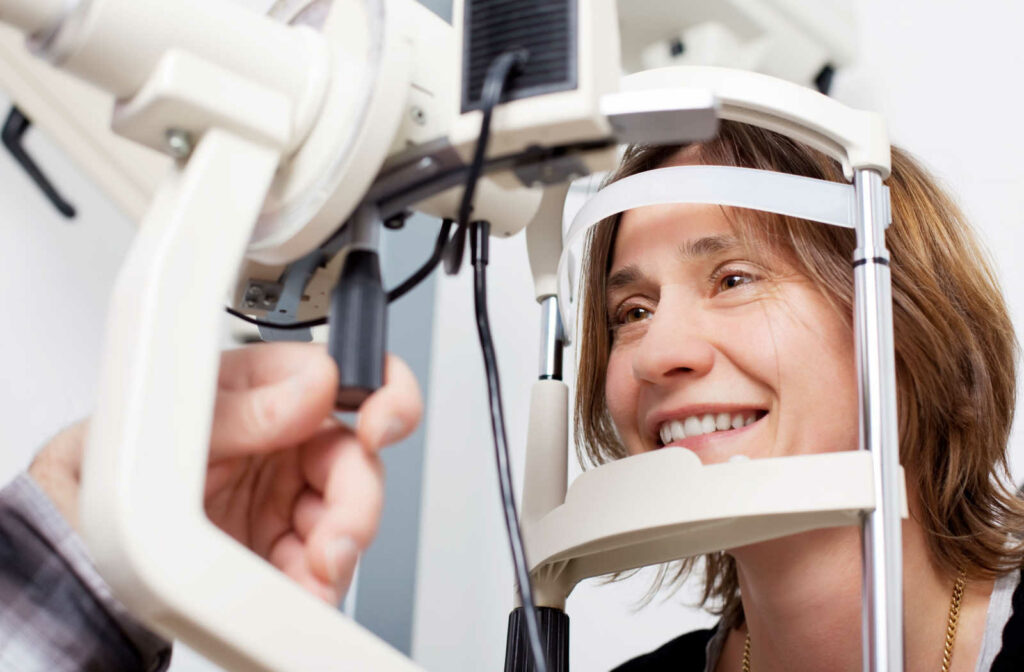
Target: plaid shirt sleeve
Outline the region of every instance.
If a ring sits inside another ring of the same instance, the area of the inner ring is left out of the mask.
[[[0,491],[0,672],[159,672],[167,669],[172,648],[169,643],[147,630],[118,603],[89,560],[84,544],[32,479],[25,473]]]

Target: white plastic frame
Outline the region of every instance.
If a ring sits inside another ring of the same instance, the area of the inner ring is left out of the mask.
[[[714,204],[769,212],[851,229],[855,228],[856,212],[856,191],[852,185],[769,171],[729,166],[712,166],[698,165],[661,168],[634,175],[610,184],[588,200],[575,217],[567,232],[557,272],[559,301],[568,344],[574,339],[579,294],[576,290],[576,276],[582,268],[584,242],[590,229],[605,219],[634,208],[671,203]]]
[[[623,81],[623,90],[640,90],[681,87],[710,90],[720,103],[719,114],[721,119],[746,123],[780,133],[817,149],[839,161],[848,180],[852,181],[856,170],[872,170],[887,178],[891,169],[890,147],[885,120],[878,114],[852,109],[827,96],[800,85],[753,72],[714,67],[678,66],[645,71],[628,76]]]

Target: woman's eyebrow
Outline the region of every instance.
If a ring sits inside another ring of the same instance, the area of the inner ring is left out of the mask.
[[[685,262],[714,255],[738,247],[739,241],[734,235],[721,234],[693,239],[680,244],[678,249],[680,255]],[[639,266],[635,264],[629,264],[609,276],[606,282],[606,292],[611,292],[643,281],[645,277]]]
[[[739,241],[734,235],[722,234],[693,239],[680,244],[678,248],[680,255],[684,261],[692,261],[696,259],[708,257],[738,247]],[[634,264],[629,264],[610,275],[606,282],[606,293],[610,294],[615,291],[644,281],[646,277],[638,265]]]
[[[680,244],[678,249],[683,261],[691,261],[699,258],[711,256],[738,246],[739,242],[736,237],[726,234],[708,236],[690,240]]]
[[[638,266],[634,264],[630,264],[617,271],[608,277],[606,284],[606,292],[609,293],[640,282],[645,277]]]

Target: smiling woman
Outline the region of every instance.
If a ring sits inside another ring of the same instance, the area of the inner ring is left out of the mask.
[[[609,414],[628,453],[634,454],[669,444],[693,449],[707,465],[738,455],[760,457],[857,448],[857,408],[852,331],[823,295],[779,255],[764,254],[733,235],[731,222],[718,206],[680,205],[643,207],[624,214],[618,227],[607,291],[611,339],[605,388]],[[834,387],[835,394],[821,395],[822,380]],[[633,279],[623,284],[622,272]]]
[[[671,445],[690,448],[708,465],[741,456],[756,458],[857,449],[857,385],[852,324],[854,231],[780,215],[706,205],[674,204],[637,208],[595,226],[587,245],[575,437],[591,462],[599,463]],[[906,470],[911,516],[903,525],[907,670],[988,670],[995,659],[1024,554],[1018,535],[1024,528],[1024,506],[1009,486],[1005,451],[1014,409],[1016,343],[1004,301],[985,257],[955,204],[907,154],[894,148],[889,181],[893,220],[885,239],[891,254],[901,461]],[[860,670],[860,538],[855,527],[810,532],[706,556],[703,605],[724,616],[715,631],[686,636],[622,668],[718,670],[767,670]],[[725,121],[716,140],[686,147],[631,147],[612,182],[651,169],[688,164],[740,166],[844,182],[838,163],[781,135]],[[950,660],[953,642],[942,640],[955,611],[960,619],[957,655]],[[696,563],[684,560],[673,578],[686,578]],[[962,596],[949,603],[955,585]]]

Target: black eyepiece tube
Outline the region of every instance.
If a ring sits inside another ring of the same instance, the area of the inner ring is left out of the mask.
[[[382,283],[379,257],[376,251],[356,247],[347,252],[337,284],[332,294],[330,311],[328,349],[338,367],[339,379],[336,407],[341,410],[355,411],[368,396],[383,385],[386,337],[387,296]]]

